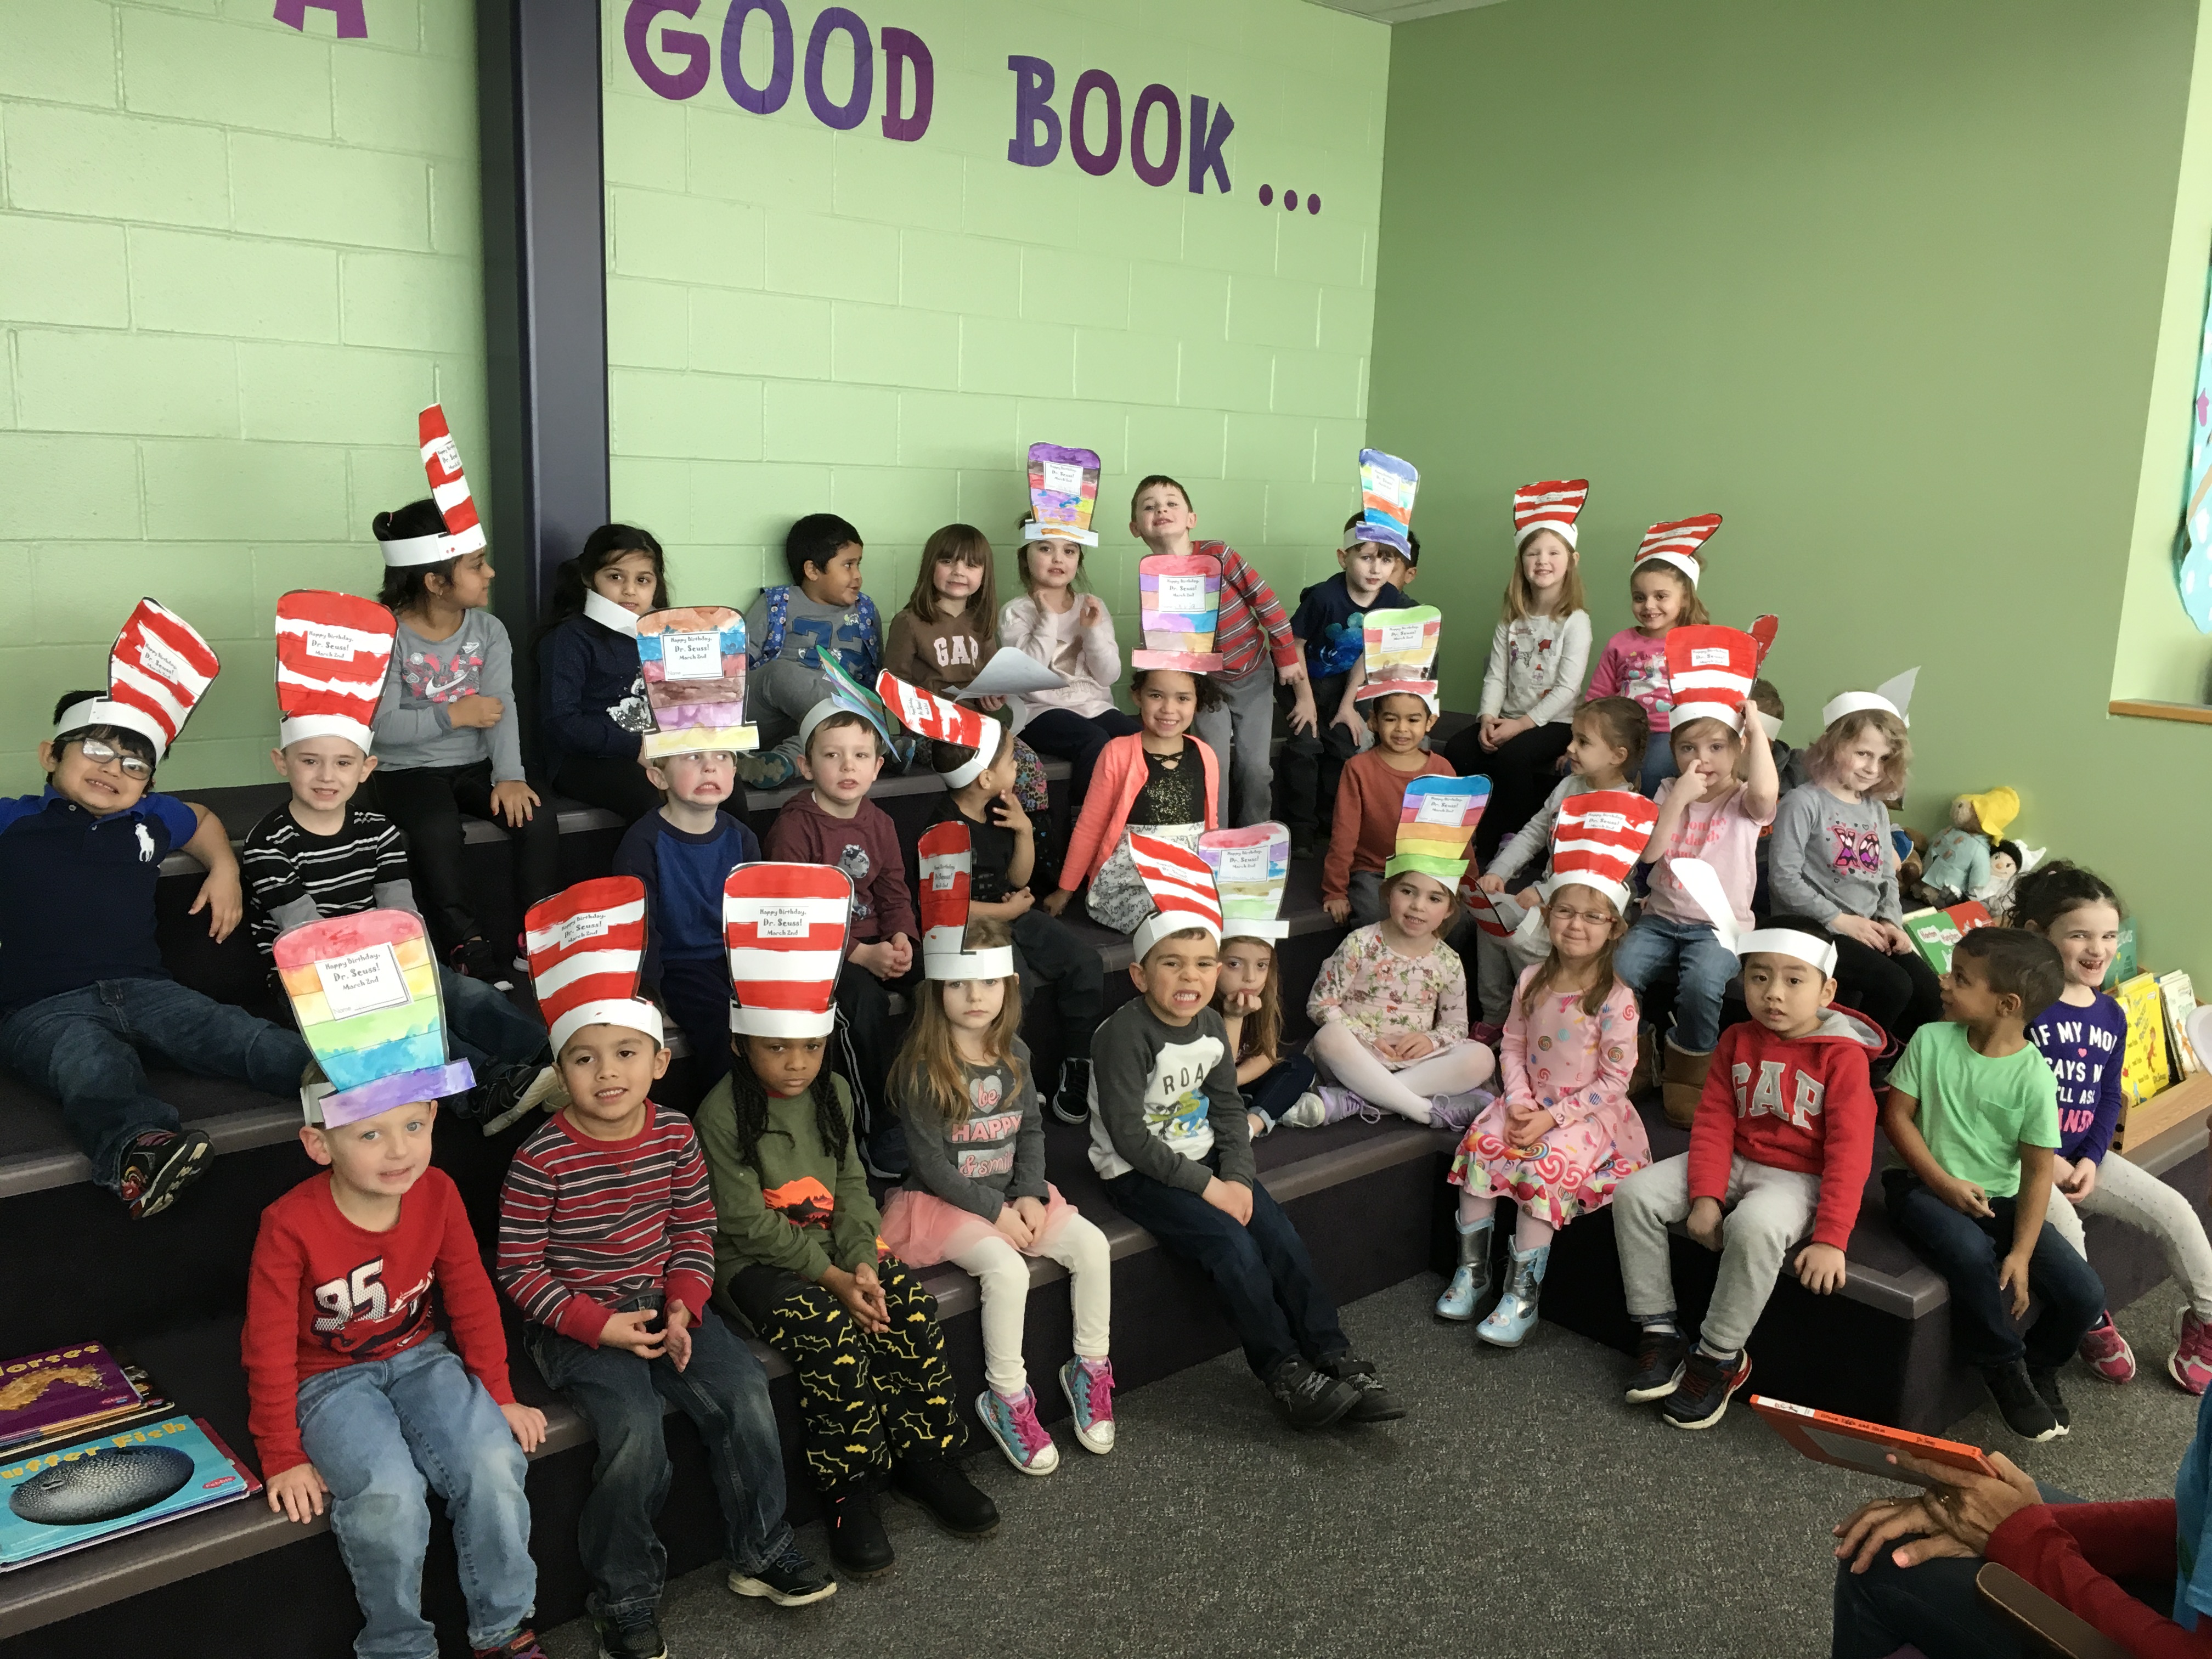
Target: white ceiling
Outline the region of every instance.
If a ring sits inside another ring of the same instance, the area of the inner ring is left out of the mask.
[[[1390,23],[1410,21],[1499,3],[1499,0],[1312,0],[1313,3]]]

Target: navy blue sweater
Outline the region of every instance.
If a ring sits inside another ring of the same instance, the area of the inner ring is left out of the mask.
[[[562,762],[571,755],[635,759],[651,720],[644,700],[635,640],[581,615],[565,620],[544,638],[538,650],[538,690],[548,775],[557,773]]]
[[[724,954],[723,885],[732,868],[761,860],[759,843],[749,826],[726,812],[718,814],[714,831],[703,836],[678,830],[656,810],[632,824],[619,845],[613,863],[614,874],[637,877],[647,888],[647,947],[640,975],[647,993],[658,993],[662,961],[715,960]]]

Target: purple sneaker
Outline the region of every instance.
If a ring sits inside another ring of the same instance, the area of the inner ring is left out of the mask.
[[[1034,1393],[1025,1388],[1018,1397],[1009,1399],[988,1388],[976,1399],[975,1409],[994,1442],[1019,1473],[1042,1477],[1055,1471],[1060,1459],[1056,1445],[1037,1419]]]
[[[1380,1122],[1382,1113],[1348,1090],[1334,1085],[1316,1085],[1316,1088],[1301,1096],[1296,1103],[1278,1120],[1279,1124],[1301,1128],[1317,1128],[1339,1122],[1357,1114],[1370,1122]]]
[[[1432,1097],[1429,1121],[1431,1126],[1463,1134],[1474,1121],[1493,1100],[1493,1095],[1486,1090],[1476,1089],[1455,1095]]]

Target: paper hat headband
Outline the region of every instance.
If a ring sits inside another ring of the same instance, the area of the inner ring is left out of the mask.
[[[1890,713],[1909,727],[1908,708],[1919,671],[1917,665],[1887,681],[1872,692],[1844,692],[1831,701],[1822,709],[1823,730],[1847,714],[1869,710]]]
[[[1028,453],[1028,483],[1033,520],[1024,526],[1024,539],[1031,542],[1049,538],[1073,541],[1084,546],[1097,546],[1098,536],[1091,530],[1102,467],[1101,459],[1095,452],[1041,443],[1031,445]]]
[[[438,965],[430,952],[422,918],[410,912],[381,908],[310,922],[278,937],[272,949],[278,974],[304,1036],[334,1092],[301,1091],[308,1122],[328,1127],[345,1125],[399,1106],[463,1093],[475,1084],[468,1062],[447,1060]]]
[[[1215,648],[1221,573],[1220,559],[1212,555],[1146,555],[1139,560],[1139,622],[1145,646],[1132,651],[1131,664],[1135,668],[1177,670],[1195,674],[1220,672],[1224,660]]]
[[[1178,932],[1198,928],[1210,934],[1218,945],[1223,932],[1222,907],[1209,865],[1197,854],[1166,840],[1131,832],[1128,841],[1132,860],[1155,907],[1155,913],[1142,921],[1130,937],[1135,958],[1139,963],[1159,940]]]
[[[662,1044],[664,1027],[660,1010],[638,995],[638,981],[647,941],[645,884],[635,877],[609,877],[581,882],[530,908],[525,919],[529,966],[541,1015],[548,1021],[550,1045],[556,1057],[569,1038],[586,1026],[603,1024],[638,1030]]]
[[[736,1034],[791,1037],[828,1036],[836,1027],[835,987],[846,953],[853,897],[852,880],[842,869],[825,865],[760,862],[737,866],[724,883],[723,918],[733,995],[730,1029]]]
[[[1595,791],[1563,799],[1552,840],[1551,874],[1539,887],[1547,902],[1568,884],[1589,886],[1609,898],[1617,911],[1624,913],[1631,895],[1629,877],[1650,840],[1657,811],[1650,799],[1627,791]]]
[[[941,776],[949,789],[964,788],[988,769],[1011,740],[1011,727],[979,711],[907,683],[884,670],[878,677],[877,690],[889,712],[902,724],[922,738],[966,747],[975,751],[968,761]]]
[[[1342,546],[1346,550],[1363,541],[1384,545],[1410,557],[1410,522],[1419,484],[1419,471],[1411,463],[1381,451],[1363,448],[1358,454],[1362,495],[1360,517],[1346,532]]]
[[[1438,687],[1433,673],[1440,642],[1441,611],[1431,605],[1369,611],[1363,620],[1365,681],[1355,695],[1355,702],[1368,702],[1395,693],[1419,696],[1432,714],[1439,712]]]
[[[1383,866],[1386,881],[1408,870],[1426,875],[1455,889],[1468,869],[1468,848],[1491,793],[1491,780],[1480,776],[1463,778],[1425,776],[1414,779],[1406,787],[1394,855]]]
[[[417,420],[419,444],[431,494],[444,522],[444,532],[380,543],[380,550],[386,566],[395,568],[434,563],[484,548],[486,542],[463,470],[459,452],[450,433],[441,405],[434,404],[421,411]]]
[[[1634,562],[1638,565],[1654,560],[1666,563],[1685,574],[1694,589],[1701,577],[1700,548],[1722,524],[1722,516],[1715,513],[1676,521],[1654,524],[1645,533]]]
[[[1549,530],[1561,537],[1571,549],[1577,544],[1577,518],[1587,500],[1589,485],[1586,479],[1546,481],[1523,485],[1515,491],[1514,507],[1516,550],[1540,530]]]
[[[1674,708],[1669,720],[1677,732],[1689,720],[1715,719],[1739,733],[1744,727],[1743,707],[1764,654],[1760,641],[1751,634],[1717,625],[1679,625],[1669,630],[1665,641],[1665,657]]]
[[[921,951],[924,978],[939,981],[1003,979],[1016,973],[1011,945],[971,951],[965,944],[970,911],[973,860],[970,830],[963,820],[936,823],[922,834],[918,844],[921,886],[917,901],[922,933]]]
[[[711,750],[750,751],[758,747],[757,730],[744,721],[746,642],[743,616],[732,608],[717,605],[660,609],[634,619],[641,672],[655,730],[643,739],[642,755],[648,759]]]
[[[859,714],[874,727],[884,746],[892,743],[895,722],[881,699],[853,678],[833,650],[818,652],[818,663],[831,688],[830,695],[812,706],[800,721],[799,735],[803,750],[821,721],[836,713]]]
[[[1199,854],[1211,871],[1222,914],[1221,932],[1224,939],[1249,938],[1274,942],[1287,937],[1290,925],[1279,918],[1286,886],[1291,842],[1290,832],[1283,823],[1269,822],[1243,829],[1205,831],[1199,839]]]
[[[55,738],[90,726],[109,726],[133,732],[151,742],[157,760],[163,757],[219,670],[219,661],[204,638],[182,618],[150,599],[143,599],[127,619],[109,655],[106,695],[84,698],[62,710],[55,726]]]
[[[279,748],[310,738],[331,736],[347,738],[366,753],[374,746],[374,715],[386,684],[397,626],[391,612],[380,605],[350,594],[300,589],[282,596],[275,619],[276,695],[280,714]]]
[[[1788,956],[1808,963],[1826,977],[1833,975],[1838,953],[1833,943],[1800,931],[1774,927],[1739,931],[1735,912],[1714,868],[1700,860],[1669,858],[1668,868],[1685,892],[1707,916],[1722,946],[1741,957],[1759,951]]]

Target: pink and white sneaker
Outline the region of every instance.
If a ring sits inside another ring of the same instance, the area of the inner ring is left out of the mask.
[[[2185,1307],[2178,1313],[2178,1347],[2166,1364],[2167,1373],[2179,1386],[2192,1395],[2203,1395],[2212,1381],[2212,1321],[2200,1319]]]
[[[1045,1476],[1058,1468],[1059,1454],[1054,1441],[1037,1419],[1035,1395],[1026,1387],[1019,1396],[1010,1399],[987,1387],[976,1399],[975,1411],[995,1444],[1018,1471],[1027,1475]]]
[[[2107,1310],[2081,1340],[2078,1351],[2081,1358],[2103,1381],[2122,1385],[2132,1380],[2136,1373],[2136,1363],[2130,1346],[2115,1326]]]
[[[1073,1426],[1079,1443],[1094,1453],[1103,1455],[1113,1450],[1115,1437],[1113,1404],[1113,1374],[1110,1360],[1087,1360],[1080,1357],[1072,1358],[1059,1372],[1059,1382],[1073,1411]]]

